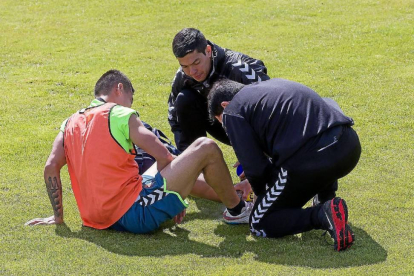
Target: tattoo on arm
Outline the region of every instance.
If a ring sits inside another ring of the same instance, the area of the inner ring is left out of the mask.
[[[53,177],[49,176],[46,185],[47,190],[52,207],[54,211],[54,216],[57,218],[63,219],[62,195],[62,187],[60,179],[59,180],[57,176]]]

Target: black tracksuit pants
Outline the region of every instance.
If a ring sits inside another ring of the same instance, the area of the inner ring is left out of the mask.
[[[318,216],[321,205],[314,207],[302,208],[311,198],[318,194],[321,202],[334,198],[337,187],[337,180],[351,172],[358,162],[361,151],[359,139],[356,133],[350,126],[337,126],[322,133],[308,142],[291,157],[279,167],[279,178],[272,187],[267,187],[266,192],[258,196],[253,210],[250,217],[250,230],[254,235],[268,237],[278,237],[305,232],[314,229],[321,229],[321,223]]]
[[[195,91],[188,89],[183,89],[178,95],[175,103],[175,107],[177,115],[177,118],[181,131],[174,131],[176,145],[179,150],[183,151],[198,138],[207,136],[207,132],[216,139],[226,144],[230,144],[229,140],[221,124],[216,120],[213,122],[209,119],[207,99]]]

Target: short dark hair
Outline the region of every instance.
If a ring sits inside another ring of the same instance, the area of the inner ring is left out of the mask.
[[[245,85],[228,79],[221,79],[214,83],[208,95],[208,108],[210,116],[210,119],[214,120],[215,116],[222,114],[224,109],[220,104],[224,101],[231,101],[234,97]]]
[[[200,53],[206,54],[205,50],[207,46],[207,41],[203,34],[199,30],[192,28],[185,28],[178,32],[175,36],[172,43],[172,49],[174,54],[176,58],[181,58],[191,52],[195,50]]]
[[[131,82],[126,75],[119,71],[120,70],[111,69],[102,75],[95,85],[95,96],[107,95],[111,92],[112,88],[118,84],[118,83],[122,83],[124,87],[126,90],[130,90],[132,93],[135,92]]]

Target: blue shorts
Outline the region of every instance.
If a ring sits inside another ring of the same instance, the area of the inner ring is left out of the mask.
[[[160,224],[174,217],[188,207],[188,203],[184,200],[181,197],[178,193],[167,190],[165,180],[159,172],[155,176],[143,175],[142,191],[140,193],[136,201],[126,213],[114,224],[109,228],[116,230],[142,234],[153,231],[159,228]]]

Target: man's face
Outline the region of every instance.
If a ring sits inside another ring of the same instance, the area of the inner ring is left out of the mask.
[[[206,46],[206,54],[200,53],[196,50],[187,54],[187,55],[181,58],[177,58],[182,69],[187,76],[189,76],[198,82],[201,82],[205,80],[210,72],[211,68],[211,55],[212,53],[210,44]]]

